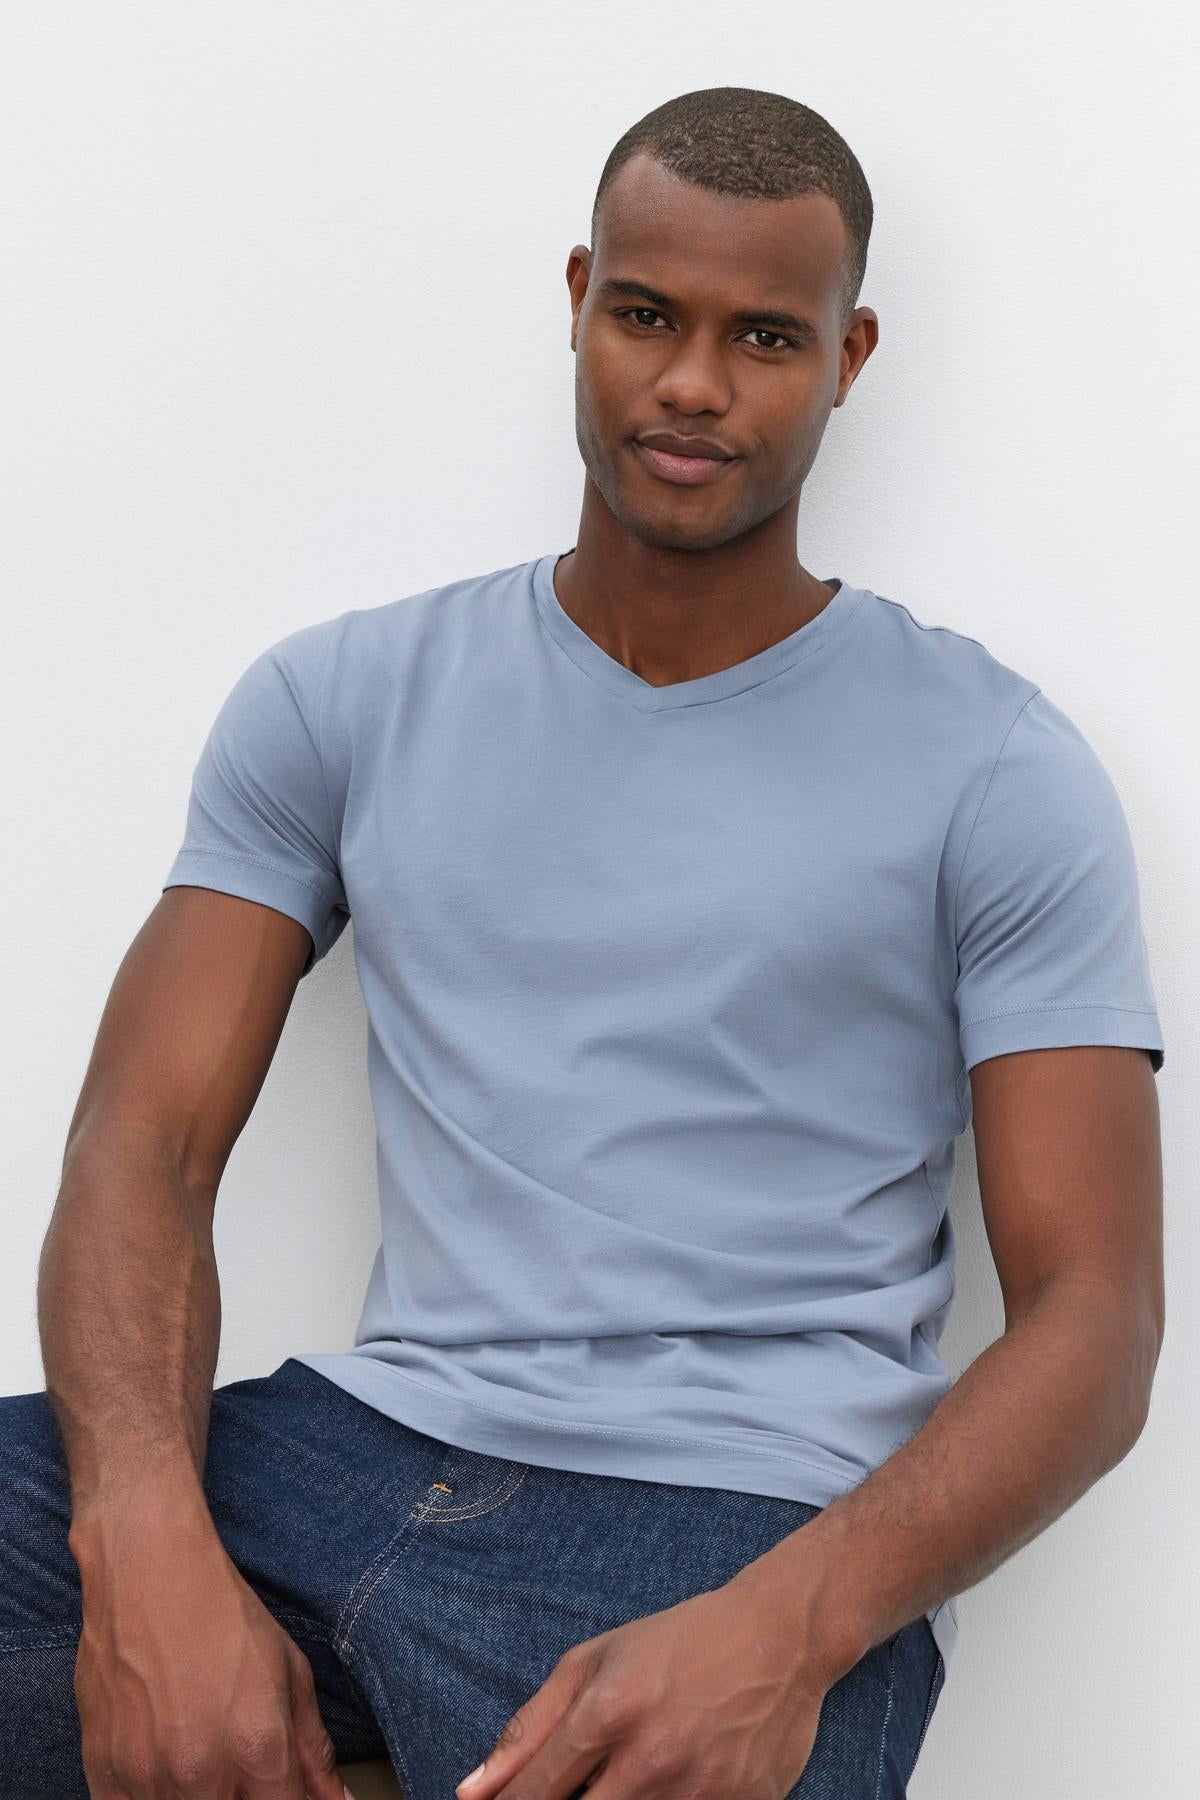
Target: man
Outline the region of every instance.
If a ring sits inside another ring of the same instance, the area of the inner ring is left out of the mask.
[[[956,1631],[954,1598],[1042,1530],[1128,1452],[1144,1424],[1164,1324],[1156,1073],[1164,1063],[1129,831],[1111,779],[1063,710],[972,638],[796,559],[798,501],[824,432],[878,342],[877,315],[858,303],[873,209],[858,161],[824,119],[783,95],[717,87],[659,106],[620,139],[601,174],[591,236],[567,261],[585,498],[573,548],[299,629],[256,658],[224,701],[195,772],[185,842],[115,981],[73,1122],[38,1284],[47,1391],[0,1405],[9,1507],[0,1734],[11,1792],[114,1795],[336,1796],[335,1760],[387,1751],[409,1799],[528,1800],[902,1796],[939,1694]],[[210,1223],[222,1168],[258,1094],[297,984],[352,919],[367,1017],[383,1230],[354,1346],[211,1391],[220,1322]],[[1006,1330],[953,1386],[936,1350],[954,1288],[947,1202],[956,1139],[973,1119],[986,1224],[1005,1296]]]

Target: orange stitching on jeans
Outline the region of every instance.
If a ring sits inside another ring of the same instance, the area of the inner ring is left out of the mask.
[[[367,1600],[405,1551],[416,1539],[417,1533],[396,1545],[411,1524],[421,1529],[431,1520],[454,1520],[481,1516],[505,1503],[519,1487],[528,1473],[528,1465],[520,1465],[506,1476],[503,1482],[475,1504],[446,1509],[436,1501],[424,1500],[416,1502],[400,1530],[379,1553],[355,1585],[343,1606],[334,1630],[334,1646],[348,1649],[352,1630]],[[357,1594],[357,1601],[350,1616],[346,1616]]]
[[[333,1641],[336,1648],[340,1644],[348,1647],[348,1638],[343,1631],[343,1622],[355,1598],[378,1566],[390,1557],[395,1561],[399,1553],[395,1547],[412,1523],[422,1524],[432,1504],[418,1500],[414,1505],[398,1530],[382,1547],[356,1581],[352,1584],[335,1623]],[[361,1607],[361,1600],[354,1613],[355,1619]]]
[[[506,1476],[505,1480],[476,1503],[452,1508],[445,1507],[436,1502],[429,1502],[429,1517],[435,1520],[459,1519],[483,1516],[487,1512],[495,1509],[510,1499],[525,1479],[528,1472],[528,1465],[521,1465],[518,1470]]]

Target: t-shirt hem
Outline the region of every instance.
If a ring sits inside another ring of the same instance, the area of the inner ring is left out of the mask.
[[[1160,1022],[1155,1008],[1129,1008],[1109,1003],[1082,1005],[1074,1003],[1011,1009],[960,1024],[959,1033],[965,1069],[992,1056],[1025,1049],[1093,1045],[1112,1045],[1149,1050],[1154,1073],[1158,1073],[1164,1063],[1164,1041]]]

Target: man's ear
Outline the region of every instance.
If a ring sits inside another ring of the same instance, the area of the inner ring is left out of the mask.
[[[837,393],[832,406],[840,408],[877,343],[879,327],[877,314],[870,307],[860,307],[855,310],[845,332],[841,352],[841,370]]]
[[[569,256],[566,268],[566,276],[572,304],[572,315],[570,347],[575,352],[579,315],[588,286],[592,257],[591,249],[587,245],[576,244]]]

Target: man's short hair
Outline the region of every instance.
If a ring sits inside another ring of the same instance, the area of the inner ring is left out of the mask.
[[[849,243],[843,306],[843,323],[855,308],[864,277],[873,213],[871,193],[859,162],[842,137],[821,115],[790,97],[761,89],[721,86],[687,92],[653,109],[626,131],[611,150],[601,174],[592,209],[591,230],[594,247],[602,199],[620,168],[638,152],[648,153],[680,179],[732,197],[780,199],[823,192],[837,203],[844,219]]]

